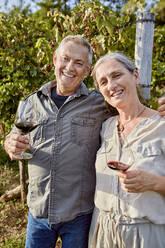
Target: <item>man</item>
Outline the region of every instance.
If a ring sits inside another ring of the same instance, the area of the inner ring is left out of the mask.
[[[104,105],[102,96],[96,90],[92,91],[88,90],[82,81],[85,76],[87,76],[91,68],[92,58],[92,50],[90,44],[80,36],[68,36],[62,42],[54,54],[53,58],[55,69],[56,81],[50,82],[34,93],[27,98],[28,104],[36,103],[38,110],[41,114],[38,127],[30,133],[31,150],[33,153],[33,158],[28,162],[29,182],[29,187],[27,201],[29,208],[29,212],[26,243],[26,248],[54,248],[57,238],[61,236],[63,248],[87,248],[89,227],[94,204],[93,201],[95,186],[95,169],[94,165],[96,152],[99,146],[99,134],[102,122],[106,119],[107,113]],[[5,144],[5,148],[11,159],[15,159],[21,152],[29,147],[29,141],[23,136],[18,134],[15,127],[7,138]]]
[[[54,248],[57,238],[61,236],[63,248],[88,248],[88,234],[93,208],[93,202],[95,186],[95,169],[94,165],[96,152],[99,146],[99,135],[102,122],[109,116],[103,102],[102,96],[95,90],[89,91],[82,81],[85,75],[86,77],[91,69],[92,57],[92,50],[90,44],[79,35],[77,36],[67,36],[61,43],[55,53],[53,58],[55,67],[56,81],[50,82],[42,87],[36,92],[30,95],[26,100],[30,103],[35,102],[37,105],[42,117],[39,121],[39,126],[33,131],[30,134],[31,151],[33,152],[33,158],[28,162],[29,178],[29,188],[27,200],[29,208],[29,212],[26,243],[26,248]],[[24,137],[16,133],[14,128],[5,141],[5,148],[11,159],[16,159],[16,156],[29,147],[29,141]],[[162,113],[165,109],[163,104],[161,111]]]

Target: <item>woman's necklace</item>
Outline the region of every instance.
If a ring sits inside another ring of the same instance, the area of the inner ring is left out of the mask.
[[[118,133],[121,134],[125,129],[125,125],[126,125],[131,121],[136,118],[137,118],[144,113],[144,112],[146,108],[146,106],[143,106],[143,107],[134,118],[127,121],[126,123],[122,124],[120,120],[120,118],[118,118],[118,126],[117,124]]]
[[[129,142],[128,142],[124,132],[125,128],[125,124],[126,125],[131,121],[134,119],[135,119],[142,115],[146,109],[146,106],[143,106],[142,109],[140,109],[136,116],[130,120],[123,124],[119,121],[121,120],[119,118],[118,121],[117,129],[120,145],[122,147],[124,143],[128,146],[129,152],[128,160],[130,160],[129,164],[131,165],[135,162],[135,158],[132,148],[131,150],[131,146],[129,144]]]
[[[146,108],[146,106],[142,106],[144,107],[140,110],[139,111],[136,116],[132,119],[128,121],[124,124],[121,123],[119,117],[118,119],[118,123],[117,128],[120,144],[122,148],[123,143],[123,139],[124,138],[124,142],[126,143],[128,147],[130,152],[129,151],[129,155],[128,160],[130,159],[130,162],[128,161],[128,164],[132,165],[134,163],[135,159],[134,153],[133,152],[128,142],[127,141],[127,140],[124,133],[123,132],[125,128],[125,125],[132,120],[139,117],[139,116],[143,114]],[[125,170],[122,164],[122,162],[118,161],[110,161],[109,163],[107,156],[106,146],[106,142],[104,140],[105,157],[106,165],[108,165],[108,167],[114,170]],[[123,138],[122,139],[122,134],[123,136]]]

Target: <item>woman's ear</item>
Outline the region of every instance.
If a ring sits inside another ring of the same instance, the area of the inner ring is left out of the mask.
[[[140,83],[140,81],[139,72],[137,68],[135,68],[133,72],[134,78],[135,76],[136,84],[137,85],[141,84]]]

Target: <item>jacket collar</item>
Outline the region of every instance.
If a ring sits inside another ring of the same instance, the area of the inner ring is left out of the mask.
[[[44,95],[51,97],[51,90],[55,85],[56,87],[56,81],[51,81],[46,84],[42,86],[41,87],[37,92],[40,94],[42,93]],[[79,87],[76,91],[76,92],[72,94],[73,96],[78,97],[82,95],[89,95],[90,91],[82,81]]]

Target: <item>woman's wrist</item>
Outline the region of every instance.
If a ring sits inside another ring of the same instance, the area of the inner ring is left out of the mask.
[[[154,178],[153,191],[154,191],[165,196],[165,176],[155,175],[154,174]]]

